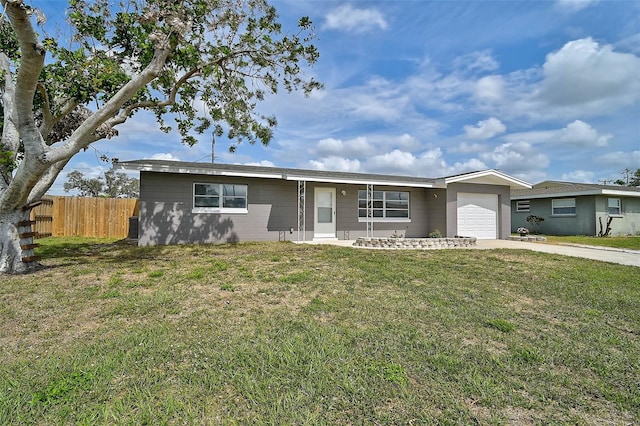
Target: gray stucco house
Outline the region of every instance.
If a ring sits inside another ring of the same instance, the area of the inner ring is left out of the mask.
[[[555,181],[546,181],[535,185],[529,189],[513,189],[511,193],[512,213],[511,228],[513,232],[519,227],[531,228],[526,219],[529,215],[536,215],[544,219],[540,226],[540,233],[551,235],[597,235],[600,231],[600,222],[605,230],[609,217],[613,218],[611,225],[611,235],[634,235],[640,232],[640,188],[607,185],[589,184]]]
[[[139,245],[279,240],[354,239],[365,236],[388,237],[396,233],[409,237],[426,237],[437,229],[444,236],[471,236],[483,239],[504,239],[510,235],[511,223],[510,190],[530,188],[529,184],[495,170],[487,170],[440,178],[427,178],[221,164],[181,162],[157,160],[138,160],[118,163],[117,168],[140,171]]]

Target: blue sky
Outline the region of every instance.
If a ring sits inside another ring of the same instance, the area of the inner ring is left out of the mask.
[[[309,16],[315,24],[320,61],[306,73],[323,82],[326,88],[306,99],[301,93],[272,95],[259,107],[262,112],[277,115],[279,125],[269,147],[241,145],[235,154],[228,153],[228,140],[216,140],[216,162],[436,177],[492,167],[532,183],[548,179],[588,182],[619,179],[624,168],[640,169],[640,2],[620,0],[476,1],[356,1],[282,0],[274,2],[285,28],[294,29],[299,16]],[[65,172],[78,170],[90,176],[110,167],[97,159],[103,154],[123,160],[153,158],[189,161],[211,161],[211,138],[205,135],[195,147],[181,146],[178,135],[161,133],[151,115],[142,113],[118,128],[121,136],[99,143],[70,162]],[[36,2],[52,19],[61,19],[63,1]],[[62,194],[63,173],[51,192]]]

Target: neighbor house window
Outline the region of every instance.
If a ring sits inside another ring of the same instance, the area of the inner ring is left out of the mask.
[[[520,201],[516,201],[516,212],[529,212],[530,210],[530,200],[518,200]]]
[[[569,216],[576,215],[575,198],[568,198],[566,199],[552,199],[552,215],[560,216],[564,215],[565,216]]]
[[[621,215],[621,200],[618,198],[609,198],[608,201],[608,214],[611,215]]]
[[[193,198],[193,212],[212,213],[222,212],[229,213],[247,213],[247,185],[210,183],[194,183]]]
[[[405,221],[409,219],[409,192],[393,191],[374,191],[372,200],[373,206],[372,212],[374,221]],[[366,221],[367,215],[367,190],[358,190],[358,215],[360,221]]]

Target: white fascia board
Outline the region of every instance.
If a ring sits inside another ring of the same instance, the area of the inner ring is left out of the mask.
[[[533,186],[526,182],[492,169],[483,171],[445,178],[444,180],[446,184],[480,179],[486,177],[488,177],[508,182],[508,186],[512,188],[529,189]],[[492,184],[492,182],[485,182],[488,184]]]
[[[154,172],[190,174],[195,174],[221,176],[223,176],[257,178],[278,179],[282,179],[285,177],[281,174],[271,173],[255,173],[219,170],[214,170],[207,168],[185,167],[180,167],[165,165],[160,166],[158,165],[139,165],[135,167],[128,167],[120,166],[120,168],[124,169]]]
[[[257,178],[274,179],[282,179],[285,177],[281,174],[256,173],[234,172],[220,171],[216,171],[215,175],[229,176],[238,177]]]
[[[433,184],[424,183],[408,182],[384,181],[351,179],[329,178],[321,177],[299,176],[287,175],[285,180],[298,181],[328,183],[351,184],[357,184],[366,185],[370,184],[376,186],[386,186],[409,187],[432,188]]]
[[[620,190],[604,189],[602,191],[603,196],[604,195],[612,195],[628,197],[640,197],[640,192]]]

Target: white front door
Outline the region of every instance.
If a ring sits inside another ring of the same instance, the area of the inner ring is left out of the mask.
[[[498,198],[497,194],[458,193],[457,220],[457,236],[475,237],[479,239],[496,239],[498,227]]]
[[[332,238],[336,238],[336,192],[335,188],[315,188],[314,205],[315,205],[314,214],[314,239]]]

